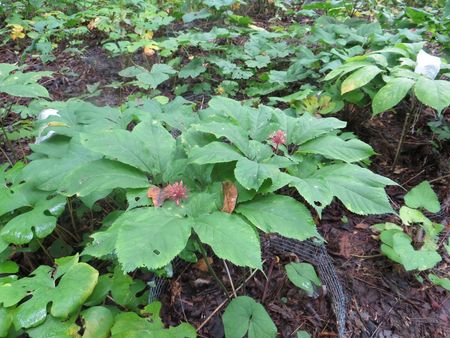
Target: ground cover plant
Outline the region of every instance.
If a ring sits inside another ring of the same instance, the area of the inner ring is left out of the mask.
[[[444,336],[448,325],[450,188],[449,125],[450,79],[450,1],[341,1],[89,1],[58,1],[9,1],[0,8],[0,119],[1,123],[0,206],[0,337],[303,337],[341,334],[327,297],[327,284],[313,266],[294,254],[273,256],[264,245],[266,236],[275,235],[325,246],[331,255],[348,300],[346,332],[360,337]],[[154,297],[160,277],[170,281],[160,297]]]

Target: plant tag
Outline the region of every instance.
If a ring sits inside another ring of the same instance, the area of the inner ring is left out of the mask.
[[[38,136],[36,137],[35,144],[38,144],[43,142],[48,139],[56,133],[53,131],[49,131],[46,135],[42,135],[45,129],[50,126],[51,122],[47,124],[40,127]],[[43,110],[42,110],[38,117],[38,121],[45,120],[51,116],[60,116],[60,115],[56,109],[45,109]],[[56,126],[60,126],[58,125],[53,125]]]
[[[441,58],[428,54],[424,50],[420,50],[417,56],[417,63],[415,69],[415,73],[423,75],[431,79],[435,79],[441,67]]]

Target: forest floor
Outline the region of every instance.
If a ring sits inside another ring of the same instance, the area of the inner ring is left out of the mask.
[[[348,309],[346,330],[354,337],[448,337],[450,330],[450,302],[449,293],[438,287],[423,286],[413,275],[393,266],[392,262],[379,253],[379,244],[370,228],[375,223],[395,221],[396,216],[359,216],[349,213],[338,201],[324,210],[322,219],[317,219],[318,229],[325,239],[328,252],[333,258],[334,264],[348,299]],[[346,110],[359,109],[357,120],[348,120],[343,112],[342,118],[349,122],[347,129],[373,146],[378,155],[374,156],[371,168],[374,172],[389,177],[401,185],[388,188],[388,193],[394,206],[398,208],[402,205],[405,192],[425,179],[431,182],[442,204],[441,213],[430,217],[435,221],[444,224],[443,239],[450,233],[450,147],[448,143],[438,150],[433,146],[431,134],[424,127],[431,118],[432,112],[425,109],[415,123],[413,132],[409,130],[397,167],[391,167],[403,125],[403,115],[383,114],[375,118],[369,118],[371,112],[348,106]],[[222,261],[214,261],[213,266],[226,287],[241,287],[238,294],[246,294],[262,301],[280,331],[282,337],[292,337],[299,330],[306,330],[316,337],[337,337],[336,321],[325,289],[316,297],[308,297],[288,281],[283,268],[283,262],[299,260],[292,255],[282,257],[267,257],[264,266],[265,277],[262,272],[257,272],[247,282],[248,270],[229,265],[231,280]],[[202,337],[222,337],[223,327],[220,318],[223,308],[219,306],[226,298],[211,276],[201,265],[187,267],[177,272],[163,296],[163,321],[171,324],[186,321],[197,327],[203,326],[199,333]],[[34,71],[49,70],[55,72],[53,77],[42,82],[49,91],[53,100],[64,100],[85,94],[87,86],[100,83],[100,87],[121,80],[117,73],[126,66],[127,60],[109,57],[105,51],[94,45],[87,49],[83,55],[69,55],[63,51],[55,52],[56,60],[45,65],[37,59],[31,58],[26,59],[27,70]],[[88,100],[99,105],[118,105],[132,94],[132,90],[104,88],[100,95]],[[0,62],[14,63],[18,61],[17,54],[7,46],[0,48]],[[450,272],[450,260],[445,256],[438,269]],[[26,145],[17,143],[18,154],[27,153]],[[7,160],[1,155],[0,160],[3,164]]]

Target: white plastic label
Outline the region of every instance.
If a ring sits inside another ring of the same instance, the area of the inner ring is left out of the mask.
[[[423,75],[431,79],[435,79],[440,70],[441,66],[441,59],[438,57],[429,54],[422,50],[420,50],[417,56],[417,63],[415,69],[415,73]]]
[[[46,135],[42,135],[44,131],[48,126],[48,124],[45,124],[39,128],[39,135],[36,137],[35,144],[38,144],[43,142],[48,139],[53,135],[56,133],[53,131],[49,131]],[[48,117],[53,116],[61,116],[58,114],[58,110],[54,109],[45,109],[43,110],[42,110],[38,117],[38,120],[46,120]]]

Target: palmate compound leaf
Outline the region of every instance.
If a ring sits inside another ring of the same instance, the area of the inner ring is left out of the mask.
[[[65,269],[66,270],[59,281],[58,285],[56,285],[57,272],[54,276],[52,267],[42,265],[35,270],[30,277],[13,280],[0,285],[0,304],[6,308],[17,306],[14,315],[14,325],[16,329],[23,328],[28,328],[43,323],[47,316],[47,309],[49,309],[49,314],[57,318],[66,318],[80,308],[92,292],[97,282],[99,272],[92,267],[85,263],[72,262],[71,266]]]
[[[178,78],[185,79],[189,77],[194,78],[198,77],[200,74],[206,71],[206,67],[203,66],[203,59],[199,58],[194,58],[194,59],[180,70],[178,74]]]
[[[211,122],[205,123],[194,126],[193,125],[193,129],[199,131],[206,133],[210,133],[214,135],[219,138],[221,137],[225,137],[233,144],[245,154],[248,154],[249,150],[249,139],[246,131],[242,128],[233,124],[224,122],[216,122]]]
[[[138,86],[140,84],[148,85],[154,89],[160,84],[169,79],[171,75],[175,74],[176,72],[172,67],[166,64],[153,64],[151,71],[145,71],[141,72],[136,75],[137,81]]]
[[[287,130],[288,143],[303,144],[306,142],[328,133],[334,130],[345,128],[346,122],[333,118],[317,118],[309,114],[304,114],[298,118],[293,119],[283,114],[282,120],[282,130]]]
[[[120,129],[116,129],[81,135],[81,142],[83,146],[92,151],[101,153],[110,159],[119,161],[155,175],[161,174],[166,171],[171,162],[172,156],[175,150],[175,140],[169,132],[159,123],[151,121],[139,123],[131,132]]]
[[[271,164],[260,163],[253,161],[243,157],[237,162],[234,173],[237,180],[243,187],[249,190],[251,189],[258,190],[266,179],[272,178],[276,177],[279,173],[278,166]]]
[[[307,208],[302,204],[291,197],[279,195],[268,195],[239,205],[236,212],[246,217],[254,226],[267,233],[278,233],[286,237],[302,240],[314,237],[321,238],[317,230],[312,216]]]
[[[231,301],[227,307],[223,315],[223,321],[226,338],[241,338],[247,335],[250,338],[275,338],[277,333],[277,328],[266,311],[263,306],[248,296],[239,296]]]
[[[97,233],[93,235],[94,241],[82,253],[98,257],[102,257],[115,253],[124,270],[128,272],[141,267],[152,269],[163,267],[172,261],[185,247],[193,228],[204,243],[208,244],[219,257],[226,259],[237,265],[261,268],[261,257],[259,239],[254,229],[239,216],[217,211],[210,213],[198,213],[193,217],[182,217],[169,208],[178,208],[173,206],[168,208],[140,208],[127,211],[115,221],[107,231]],[[248,254],[242,255],[243,248],[247,248]]]

